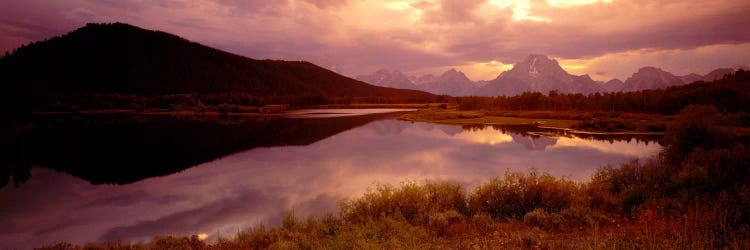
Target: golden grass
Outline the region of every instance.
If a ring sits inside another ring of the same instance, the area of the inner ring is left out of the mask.
[[[118,242],[110,243],[89,243],[79,246],[63,243],[46,246],[40,249],[348,249],[711,249],[715,248],[746,249],[750,246],[750,233],[745,229],[734,230],[724,217],[721,208],[698,206],[678,215],[660,214],[650,209],[643,209],[630,218],[588,207],[590,199],[587,185],[533,172],[528,175],[509,173],[503,178],[493,179],[468,192],[458,184],[451,182],[428,182],[421,185],[411,182],[396,186],[382,185],[356,199],[342,202],[340,214],[303,219],[291,214],[284,217],[280,227],[259,226],[213,243],[202,242],[197,236],[157,236],[151,242],[132,244]]]
[[[313,108],[355,108],[353,109],[360,108],[393,108],[414,109],[422,109],[426,108],[437,107],[441,103],[419,104],[421,103],[407,104],[369,104],[364,103],[360,104],[336,104],[318,105]]]
[[[403,114],[396,119],[418,122],[428,122],[445,124],[466,125],[476,124],[489,125],[535,125],[558,128],[569,129],[579,122],[578,120],[556,119],[531,118],[504,116],[487,115],[482,111],[469,111],[430,109],[423,109],[414,112]]]

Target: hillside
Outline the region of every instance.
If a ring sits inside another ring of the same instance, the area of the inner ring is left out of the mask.
[[[0,60],[0,73],[3,77],[5,85],[17,88],[16,93],[70,93],[74,92],[99,93],[118,93],[151,95],[185,93],[244,93],[255,96],[297,97],[312,96],[331,98],[371,97],[393,101],[427,101],[435,96],[421,91],[403,90],[374,86],[349,78],[307,62],[251,59],[208,47],[164,32],[147,30],[121,23],[107,24],[90,24],[62,36],[20,47]]]

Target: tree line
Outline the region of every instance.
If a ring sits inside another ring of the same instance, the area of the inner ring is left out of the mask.
[[[726,113],[735,113],[750,110],[750,72],[741,69],[732,74],[712,82],[705,82],[701,81],[685,85],[672,87],[665,89],[656,89],[631,92],[595,93],[587,95],[579,94],[566,94],[555,91],[551,91],[546,94],[535,92],[527,92],[520,95],[512,96],[484,97],[457,97],[456,101],[460,104],[460,110],[517,110],[521,111],[530,110],[571,110],[617,112],[631,112],[665,114],[676,114],[686,106],[700,104],[714,106],[720,111]]]

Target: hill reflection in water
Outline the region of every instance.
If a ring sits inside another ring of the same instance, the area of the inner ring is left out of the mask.
[[[172,128],[166,120],[160,134],[161,140],[174,139],[174,134],[193,135],[207,141],[195,146],[198,141],[177,138],[175,142],[160,142],[138,152],[161,157],[153,164],[137,162],[148,158],[122,150],[118,155],[133,157],[118,157],[106,152],[112,145],[97,147],[73,143],[67,154],[85,148],[106,155],[89,161],[88,167],[126,168],[129,163],[152,167],[170,162],[172,157],[187,157],[177,172],[160,172],[159,177],[130,179],[123,185],[97,185],[92,183],[107,182],[106,170],[92,175],[76,171],[87,168],[60,169],[76,176],[44,168],[31,168],[31,178],[17,188],[10,185],[0,189],[0,203],[9,205],[0,208],[0,222],[6,225],[0,233],[0,242],[6,242],[11,246],[28,246],[29,242],[41,244],[63,239],[74,242],[122,240],[147,240],[155,235],[174,234],[208,234],[210,239],[233,234],[238,230],[262,223],[275,225],[286,212],[293,211],[301,217],[336,211],[337,201],[361,194],[375,183],[394,184],[409,180],[418,181],[442,179],[454,180],[469,188],[494,176],[502,175],[507,171],[528,171],[532,168],[577,180],[586,180],[599,166],[620,164],[637,157],[647,157],[659,151],[661,147],[652,141],[621,138],[606,140],[584,139],[567,135],[563,131],[533,130],[527,127],[455,126],[389,120],[387,115],[346,119],[341,117],[318,120],[297,119],[285,124],[288,128],[277,127],[280,121],[261,121],[269,127],[247,125],[243,122],[196,126],[204,129]],[[211,143],[227,142],[234,146],[203,155],[199,151],[217,148]],[[55,163],[54,154],[40,159],[39,163]],[[144,136],[127,140],[132,143],[148,143]],[[181,148],[185,151],[165,152],[163,147]],[[223,132],[209,132],[221,126],[227,126]],[[196,161],[194,168],[181,167]],[[114,149],[123,150],[131,147],[119,146]],[[93,134],[88,142],[98,141]],[[556,133],[562,136],[548,136]]]

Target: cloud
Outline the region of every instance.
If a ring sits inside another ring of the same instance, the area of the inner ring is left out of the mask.
[[[208,231],[224,226],[223,225],[236,223],[241,217],[249,221],[259,213],[266,213],[263,219],[263,223],[277,223],[283,215],[286,201],[281,197],[274,197],[263,191],[255,190],[244,190],[239,196],[226,198],[195,208],[167,215],[154,220],[143,221],[130,225],[113,228],[103,234],[97,241],[106,242],[134,239],[148,239],[156,235],[190,235],[204,233],[216,233]],[[268,214],[269,211],[277,211],[274,213]]]
[[[241,1],[237,0],[201,1],[167,0],[94,1],[85,0],[57,1],[9,1],[0,11],[0,51],[7,51],[22,44],[63,34],[88,22],[125,22],[151,29],[163,30],[199,42],[248,57],[311,61],[325,66],[336,67],[337,71],[350,76],[370,73],[377,68],[396,68],[408,73],[442,69],[464,65],[477,65],[467,71],[472,79],[489,79],[487,71],[480,68],[483,63],[495,62],[510,65],[533,53],[546,54],[562,60],[569,60],[619,55],[626,52],[658,50],[685,51],[708,46],[744,44],[750,42],[750,32],[745,11],[750,8],[750,2],[727,0],[708,1],[586,0],[478,0],[460,1],[438,0],[320,0]],[[720,66],[704,65],[694,58],[686,57],[679,68],[697,68],[701,72]],[[579,68],[586,73],[618,70]],[[739,64],[750,64],[749,58]]]
[[[319,8],[329,8],[333,7],[334,8],[343,6],[349,3],[349,0],[304,0],[304,1],[312,4]]]
[[[467,0],[463,1],[441,0],[437,4],[433,5],[418,4],[413,6],[422,6],[421,10],[425,12],[423,17],[423,21],[429,23],[447,24],[452,25],[470,22],[478,22],[479,20],[475,13],[475,11],[488,0]]]
[[[640,68],[646,66],[656,66],[676,75],[686,75],[692,73],[704,75],[717,68],[725,68],[748,64],[748,59],[746,55],[750,54],[750,43],[742,43],[740,44],[721,44],[704,46],[687,49],[642,49],[606,54],[599,56],[574,59],[560,59],[561,66],[570,72],[576,74],[582,74],[590,72],[598,72],[591,77],[597,80],[605,81],[614,78],[618,78],[623,81]]]

